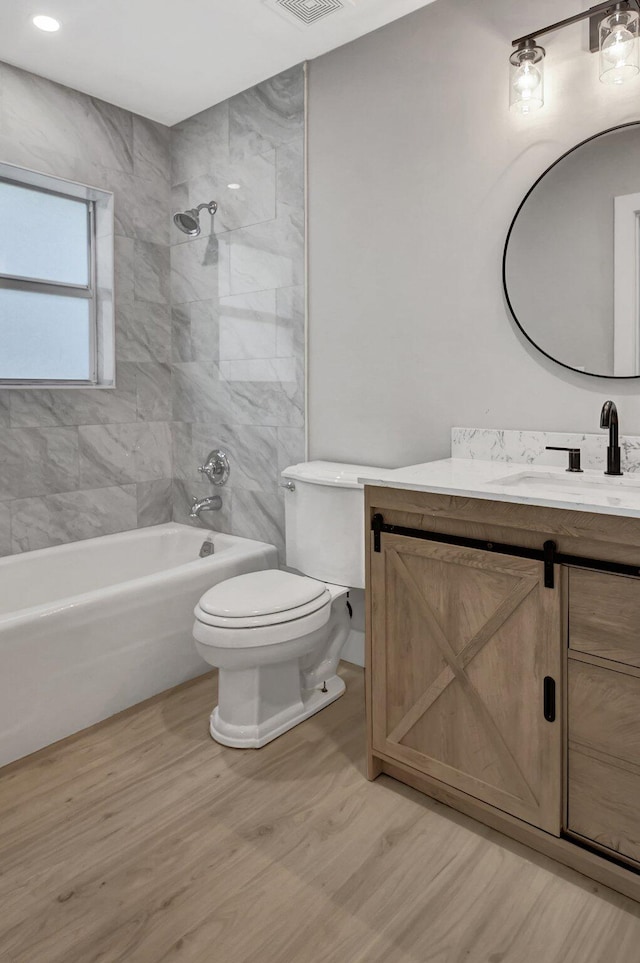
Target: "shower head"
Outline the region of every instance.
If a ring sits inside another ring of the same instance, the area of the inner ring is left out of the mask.
[[[214,200],[197,206],[197,208],[190,209],[184,212],[174,213],[173,220],[176,226],[185,234],[191,237],[199,236],[201,229],[199,219],[200,210],[207,209],[212,216],[217,212],[217,204]]]
[[[174,222],[179,229],[184,233],[190,236],[196,236],[200,234],[201,229],[199,223],[199,218],[196,209],[183,212],[175,213],[173,217]]]

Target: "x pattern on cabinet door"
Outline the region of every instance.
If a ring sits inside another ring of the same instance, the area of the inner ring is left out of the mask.
[[[538,562],[387,536],[382,553],[372,559],[373,578],[385,580],[384,611],[374,616],[374,667],[384,663],[384,700],[374,697],[374,733],[378,749],[507,811],[539,823],[548,819],[550,830],[558,832],[560,727],[543,721],[541,703],[542,677],[556,667],[559,656],[559,619],[558,592],[543,588],[541,567]],[[558,786],[550,788],[543,773],[558,762]]]

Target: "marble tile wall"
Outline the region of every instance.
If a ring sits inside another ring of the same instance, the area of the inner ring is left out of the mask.
[[[284,466],[304,460],[304,74],[299,66],[173,127],[171,137],[173,210],[181,210],[215,199],[220,207],[213,221],[206,211],[201,214],[202,234],[191,240],[172,227],[171,240],[172,354],[173,518],[187,522],[190,498],[212,493],[212,486],[196,470],[211,449],[221,447],[228,451],[232,469],[220,512],[203,514],[197,524],[271,542],[284,548],[284,501],[278,473]]]
[[[581,461],[583,469],[605,470],[606,464],[606,450],[608,442],[608,434],[605,430],[598,433],[556,432],[454,427],[451,436],[451,457],[456,458],[472,458],[485,460],[567,467],[567,453],[546,450],[547,445],[562,447],[576,447],[581,449]],[[622,470],[629,473],[640,472],[640,436],[620,436]]]
[[[166,127],[0,62],[0,160],[96,186],[115,192],[117,388],[113,389],[0,390],[0,554],[9,554],[170,520],[172,485],[171,438],[171,354],[169,224],[170,198],[170,132]]]
[[[0,554],[8,554],[172,520],[266,540],[284,547],[283,493],[278,483],[281,468],[304,459],[304,84],[302,67],[293,69],[169,129],[121,109],[0,62],[0,160],[114,191],[116,228],[116,389],[0,390]],[[190,499],[213,491],[196,469],[215,446],[229,450],[233,472],[223,495],[223,511],[188,520]],[[214,223],[204,211],[200,238],[189,239],[172,226],[171,212],[213,199],[220,204]]]

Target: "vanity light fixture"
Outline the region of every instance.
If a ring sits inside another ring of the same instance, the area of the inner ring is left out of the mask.
[[[56,32],[60,29],[61,23],[56,19],[47,15],[35,15],[32,19],[33,25],[42,31],[51,33]]]
[[[514,40],[512,44],[515,49],[510,58],[510,107],[521,113],[528,113],[543,106],[544,100],[544,65],[545,51],[537,42],[537,37],[588,19],[590,24],[590,52],[600,51],[600,80],[605,83],[620,84],[638,75],[640,68],[638,45],[640,17],[640,0],[620,0],[620,2],[606,2],[595,5],[588,10],[534,31]]]
[[[637,75],[640,70],[638,58],[638,38],[639,14],[637,10],[622,9],[615,11],[600,22],[599,31],[600,71],[600,81],[607,83],[620,84]]]
[[[542,107],[544,103],[544,64],[545,50],[536,44],[534,39],[526,39],[510,57],[510,107],[519,112],[525,114]]]

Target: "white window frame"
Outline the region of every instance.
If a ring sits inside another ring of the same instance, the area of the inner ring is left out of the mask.
[[[87,286],[8,275],[0,273],[0,288],[82,298],[90,301],[90,378],[85,380],[57,379],[0,379],[0,389],[15,388],[96,388],[115,387],[114,248],[114,194],[107,191],[0,162],[0,181],[49,194],[83,202],[87,208],[87,250],[89,280]]]

